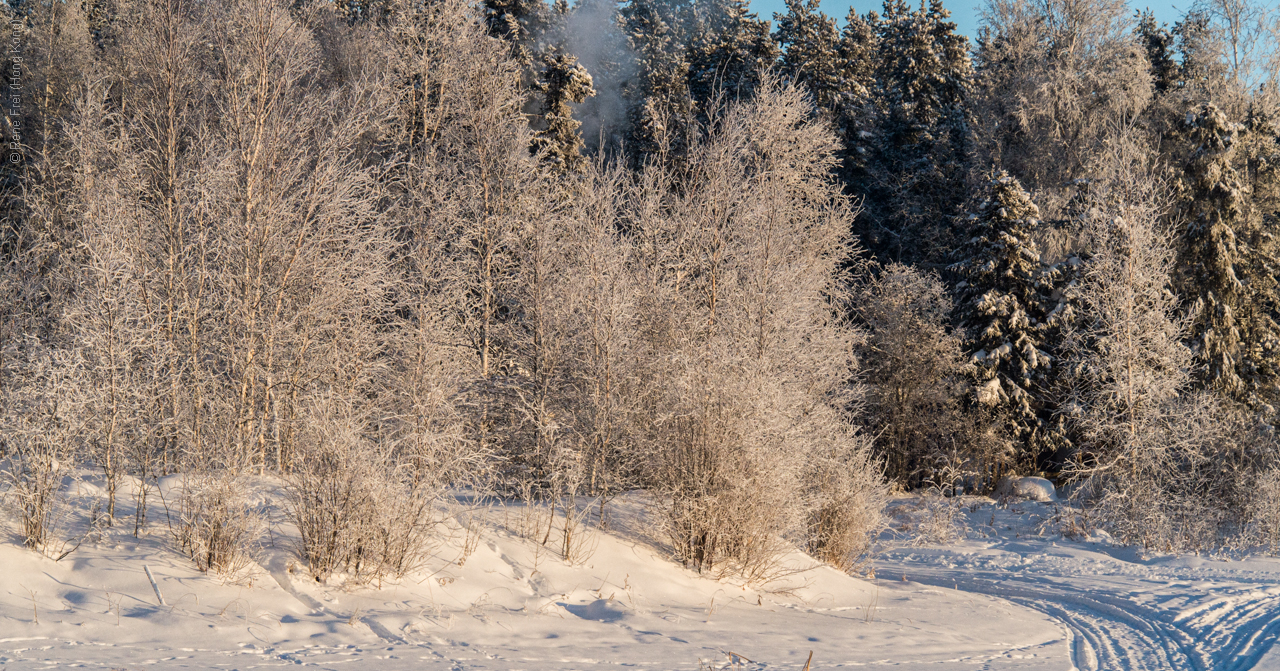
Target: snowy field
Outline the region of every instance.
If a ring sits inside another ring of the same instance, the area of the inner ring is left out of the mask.
[[[536,521],[519,508],[494,508],[468,530],[455,524],[430,565],[404,581],[363,587],[315,584],[294,562],[287,536],[265,536],[259,565],[237,585],[196,571],[186,558],[171,551],[162,516],[139,541],[125,522],[57,562],[19,547],[12,529],[0,549],[0,665],[7,669],[262,669],[288,666],[323,669],[803,669],[812,654],[810,668],[979,669],[1280,669],[1280,654],[1271,647],[1280,631],[1280,560],[1152,555],[1112,545],[1103,533],[1073,540],[1061,535],[1065,518],[1053,503],[966,498],[960,508],[916,497],[897,499],[872,580],[849,577],[797,554],[787,560],[793,572],[761,587],[704,578],[669,561],[661,543],[645,530],[641,501],[633,497],[612,505],[609,532],[592,531],[583,537],[579,561],[570,564],[520,531]],[[278,510],[271,487],[260,486],[265,509]],[[163,606],[147,577],[147,567],[155,578]]]

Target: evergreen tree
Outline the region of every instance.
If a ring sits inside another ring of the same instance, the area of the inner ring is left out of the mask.
[[[818,107],[833,111],[839,108],[842,94],[848,89],[840,51],[841,39],[835,20],[819,11],[819,0],[786,0],[787,14],[774,14],[778,26],[772,37],[783,52],[779,65],[781,73],[811,92]]]
[[[1043,349],[1043,325],[1045,298],[1041,289],[1044,272],[1040,251],[1031,237],[1037,225],[1038,209],[1016,179],[1003,172],[984,186],[976,212],[970,215],[969,239],[958,249],[961,260],[951,267],[961,279],[957,285],[958,323],[967,329],[976,369],[979,402],[1006,408],[1016,437],[1033,451],[1040,427],[1038,391],[1050,367],[1050,357]]]
[[[570,103],[581,103],[595,94],[591,75],[577,62],[576,58],[552,47],[543,56],[544,74],[536,89],[543,94],[544,119],[547,127],[536,132],[532,142],[532,150],[560,172],[577,173],[582,170],[584,159],[581,152],[583,142],[578,130],[581,123],[573,118]]]
[[[1237,271],[1243,252],[1235,231],[1245,227],[1246,207],[1242,184],[1231,163],[1237,139],[1237,128],[1214,105],[1207,105],[1189,117],[1185,132],[1192,151],[1185,173],[1187,227],[1180,242],[1179,284],[1184,297],[1195,302],[1195,318],[1190,334],[1197,361],[1205,366],[1201,374],[1205,384],[1232,397],[1239,397],[1245,390],[1238,371],[1242,334],[1238,322],[1247,291]]]
[[[561,35],[564,51],[576,57],[578,61],[591,75],[596,94],[575,108],[575,118],[583,123],[580,129],[588,155],[600,151],[614,151],[623,146],[627,130],[627,92],[634,74],[634,55],[629,51],[619,12],[618,0],[578,0],[563,22]]]
[[[869,171],[870,161],[874,155],[878,115],[877,102],[873,94],[877,90],[876,75],[880,59],[879,16],[874,12],[869,12],[864,16],[858,15],[851,7],[840,40],[840,58],[845,74],[843,90],[836,116],[837,122],[844,138],[844,150],[842,158],[843,179],[848,187],[870,184]],[[865,196],[865,185],[863,189],[849,188],[852,192]]]
[[[891,126],[889,139],[895,147],[927,147],[949,140],[948,133],[957,120],[953,117],[962,109],[972,77],[972,66],[967,55],[967,38],[955,33],[956,25],[946,20],[950,15],[937,0],[932,0],[928,9],[911,12],[902,0],[886,2],[882,33],[882,52],[886,55],[881,64],[881,79]]]
[[[1275,396],[1277,363],[1276,343],[1279,332],[1273,317],[1277,303],[1275,244],[1262,219],[1253,215],[1248,188],[1234,165],[1242,129],[1211,103],[1189,115],[1184,137],[1190,151],[1184,173],[1184,215],[1188,224],[1180,240],[1178,287],[1184,298],[1195,302],[1190,337],[1202,384],[1233,399],[1256,405]]]
[[[1137,29],[1137,36],[1147,55],[1156,92],[1163,93],[1177,87],[1179,79],[1179,66],[1175,56],[1175,35],[1163,25],[1157,24],[1152,13],[1149,9],[1140,13]]]
[[[880,27],[880,53],[884,54],[878,74],[883,117],[877,139],[880,150],[877,180],[886,192],[878,212],[873,212],[873,243],[878,242],[879,251],[903,259],[917,260],[940,257],[946,247],[947,232],[937,222],[950,220],[958,211],[964,197],[968,132],[966,97],[972,84],[973,70],[965,37],[956,33],[956,26],[939,0],[931,0],[928,7],[912,12],[902,0],[886,0]],[[876,230],[889,232],[890,238],[874,234]]]
[[[747,0],[707,0],[695,6],[695,31],[689,47],[689,82],[690,94],[698,109],[700,119],[705,122],[709,107],[720,91],[731,99],[750,99],[758,85],[761,71],[772,66],[778,57],[778,50],[770,38],[768,21],[758,19],[757,15],[749,12]]]
[[[543,32],[549,20],[550,9],[542,0],[483,0],[482,13],[485,27],[490,36],[501,38],[512,44],[516,55],[523,64],[528,65],[533,57],[530,42]]]
[[[627,148],[633,166],[637,167],[654,157],[669,163],[680,163],[687,152],[694,132],[694,106],[688,83],[691,66],[687,59],[687,30],[691,8],[684,0],[631,0],[621,11],[624,31],[637,61],[637,75],[628,92],[629,126]]]
[[[1280,124],[1276,118],[1280,111],[1255,101],[1250,104],[1245,123],[1246,130],[1242,150],[1244,154],[1247,183],[1255,206],[1262,212],[1280,213]]]
[[[848,93],[855,98],[865,99],[870,96],[880,58],[879,24],[880,20],[879,15],[873,11],[860,16],[851,8],[846,18],[846,24],[841,33],[840,42],[840,55],[847,79]]]

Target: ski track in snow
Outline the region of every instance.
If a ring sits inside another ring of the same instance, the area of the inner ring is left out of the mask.
[[[935,565],[922,562],[918,552],[902,551],[906,558],[879,563],[886,570],[923,584],[996,597],[1042,613],[1059,622],[1070,640],[1074,666],[1082,671],[1123,670],[1192,669],[1196,671],[1247,671],[1254,668],[1280,636],[1280,590],[1273,575],[1249,576],[1236,571],[1201,567],[1158,567],[1148,576],[1140,579],[1131,568],[1118,566],[1113,581],[1104,576],[1069,573],[1080,564],[1063,565],[1058,571],[1034,561],[1026,568],[975,569],[961,553],[931,556]],[[1099,589],[1099,584],[1114,583],[1110,589]],[[1147,590],[1131,589],[1146,583]]]

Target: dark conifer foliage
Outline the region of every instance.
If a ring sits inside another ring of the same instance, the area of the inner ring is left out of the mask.
[[[945,261],[951,236],[945,222],[957,215],[964,200],[968,167],[969,120],[967,100],[973,77],[967,38],[959,34],[940,1],[915,10],[901,0],[890,0],[875,25],[878,29],[875,106],[879,117],[873,131],[873,153],[865,193],[869,203],[860,231],[873,252],[906,262]]]
[[[1183,138],[1189,153],[1182,178],[1185,228],[1179,239],[1178,290],[1191,302],[1194,319],[1189,339],[1200,367],[1199,377],[1205,385],[1235,400],[1255,404],[1270,401],[1276,396],[1276,342],[1280,334],[1274,320],[1277,294],[1275,246],[1264,219],[1254,212],[1247,183],[1236,167],[1236,156],[1247,127],[1228,121],[1225,113],[1210,103],[1187,115]]]
[[[693,19],[693,8],[682,0],[634,0],[623,7],[621,13],[625,35],[637,61],[637,73],[627,92],[629,130],[627,144],[633,167],[638,167],[648,160],[662,160],[678,166],[683,160],[695,136],[695,108],[689,84],[690,64],[688,59],[687,42]]]
[[[524,49],[518,52],[523,60],[531,55],[526,51],[532,41],[541,35],[547,25],[551,8],[540,0],[486,0],[483,4],[485,25],[490,35],[507,41]]]
[[[965,239],[956,252],[961,260],[950,267],[958,278],[956,311],[960,325],[967,330],[970,351],[976,367],[977,402],[1003,410],[1014,436],[1021,442],[1032,463],[1041,431],[1040,398],[1053,357],[1044,350],[1046,271],[1033,235],[1039,223],[1039,210],[1016,179],[1003,172],[989,181],[980,192],[976,207],[965,224]]]
[[[1180,69],[1175,50],[1175,34],[1165,26],[1157,24],[1150,10],[1140,12],[1137,33],[1142,45],[1145,49],[1157,93],[1164,93],[1179,86],[1181,80]]]
[[[834,19],[822,13],[817,0],[786,0],[787,14],[775,14],[776,27],[773,36],[782,51],[779,67],[780,72],[808,90],[820,107],[837,112],[841,109],[844,96],[850,93],[855,84],[850,81],[845,56],[841,53],[842,41]]]
[[[690,94],[704,123],[717,96],[722,95],[730,100],[751,99],[759,83],[762,72],[772,67],[778,57],[778,50],[770,38],[768,21],[760,20],[750,11],[747,0],[705,0],[694,7],[694,24],[689,49]]]
[[[570,103],[583,103],[587,98],[596,94],[590,74],[578,63],[576,58],[555,48],[548,48],[542,57],[542,78],[536,85],[536,89],[543,97],[544,120],[546,128],[536,131],[531,147],[559,172],[580,173],[586,161],[581,152],[584,144],[578,129],[582,124],[574,118]]]

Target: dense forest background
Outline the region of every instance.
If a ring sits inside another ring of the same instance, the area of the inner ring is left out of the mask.
[[[302,559],[314,576],[403,574],[419,562],[448,499],[463,491],[545,507],[566,557],[582,524],[603,524],[611,497],[643,489],[677,559],[705,571],[765,577],[787,543],[851,570],[867,555],[890,489],[989,493],[1006,474],[1044,474],[1071,488],[1087,519],[1148,548],[1195,549],[1280,538],[1280,478],[1273,424],[1280,395],[1280,95],[1277,9],[1245,0],[1202,0],[1170,27],[1118,0],[989,0],[976,44],[957,32],[940,0],[836,20],[797,0],[768,22],[739,0],[556,0],[217,0],[9,0],[6,11],[5,158],[0,179],[0,449],[11,503],[30,548],[60,553],[66,476],[97,472],[106,492],[92,524],[115,525],[117,490],[133,497],[132,533],[145,533],[158,479],[182,473],[184,498],[165,504],[176,546],[206,569],[233,565],[254,525],[241,483],[268,474],[284,482]]]

